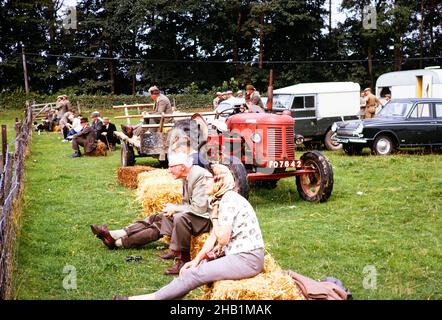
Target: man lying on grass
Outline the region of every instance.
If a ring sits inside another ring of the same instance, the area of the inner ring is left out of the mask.
[[[135,248],[140,247],[158,239],[164,235],[170,236],[171,238],[169,247],[170,251],[159,256],[164,259],[175,259],[175,265],[165,271],[166,274],[178,274],[180,269],[186,262],[190,261],[190,245],[191,235],[195,236],[210,231],[211,227],[208,210],[208,196],[206,193],[205,181],[212,178],[210,172],[203,168],[193,164],[193,160],[186,153],[180,152],[173,152],[168,155],[169,165],[169,171],[172,175],[174,179],[183,179],[183,204],[177,205],[168,203],[164,205],[163,212],[147,218],[142,221],[138,221],[122,229],[118,230],[109,231],[105,224],[98,228],[95,224],[91,225],[92,231],[110,250],[118,247],[127,248]]]
[[[132,297],[114,296],[114,300],[170,300],[183,297],[192,290],[206,283],[223,280],[238,280],[252,277],[260,273],[264,266],[264,245],[260,228],[255,211],[248,201],[236,192],[234,179],[229,169],[223,165],[212,165],[214,179],[205,179],[207,193],[211,198],[210,202],[212,206],[211,218],[213,226],[211,233],[201,250],[193,260],[185,264],[181,269],[179,277],[164,287],[154,293]],[[221,252],[225,253],[224,257]]]

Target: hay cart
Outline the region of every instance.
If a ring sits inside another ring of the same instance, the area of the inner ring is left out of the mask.
[[[116,116],[115,119],[126,119],[129,125],[131,119],[143,119],[142,128],[147,129],[156,129],[155,132],[144,133],[140,136],[128,137],[125,133],[118,131],[114,132],[114,135],[121,140],[121,166],[134,166],[136,157],[153,157],[158,159],[162,167],[167,167],[167,159],[168,143],[167,139],[169,130],[174,126],[175,122],[179,120],[190,119],[195,113],[179,113],[155,115],[141,114],[141,109],[150,108],[154,104],[137,104],[133,105],[112,106],[115,109],[124,109],[126,115],[122,116]],[[133,115],[129,115],[129,109],[137,109],[139,114]],[[199,113],[204,116],[216,115],[212,112]],[[156,124],[149,124],[150,120],[155,120]],[[168,119],[172,119],[172,122],[167,122]]]
[[[203,117],[214,113],[164,115],[152,115],[144,117],[140,115],[116,117],[121,118],[144,118],[144,122],[149,119],[155,118],[160,120],[158,124],[143,124],[143,128],[159,128],[155,134],[143,135],[142,139],[130,138],[120,132],[115,133],[122,141],[121,166],[132,166],[135,161],[134,149],[138,150],[138,156],[155,156],[165,165],[167,160],[168,140],[164,129],[173,127],[175,123],[165,123],[165,118],[182,119],[190,118],[198,124],[199,140],[197,144],[199,156],[207,162],[218,162],[228,165],[236,179],[238,192],[247,198],[249,190],[249,181],[253,185],[268,188],[275,188],[279,179],[295,177],[297,189],[302,199],[311,202],[325,202],[331,194],[333,187],[333,173],[332,166],[324,155],[317,151],[311,151],[304,153],[298,160],[295,156],[296,145],[295,126],[293,119],[288,111],[279,114],[265,113],[240,113],[238,109],[229,115],[224,123],[215,121],[208,126]],[[233,110],[225,110],[220,114],[215,114],[215,120],[221,119],[224,112],[229,112]]]

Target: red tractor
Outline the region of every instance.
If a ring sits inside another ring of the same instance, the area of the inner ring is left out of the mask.
[[[175,129],[184,131],[189,136],[194,149],[199,151],[199,158],[203,160],[203,165],[212,162],[219,162],[229,166],[236,179],[238,192],[247,198],[249,190],[249,182],[254,185],[270,188],[275,188],[278,180],[283,178],[296,177],[297,189],[302,199],[314,202],[324,202],[330,197],[333,187],[333,173],[332,166],[324,155],[317,151],[307,151],[297,160],[295,156],[296,147],[295,142],[302,143],[302,137],[295,136],[295,123],[288,110],[278,114],[271,113],[272,106],[272,74],[271,72],[267,108],[270,113],[239,113],[239,105],[215,114],[215,122],[208,126],[203,116],[214,115],[214,113],[191,114],[130,116],[115,117],[120,119],[133,117],[144,118],[144,128],[157,128],[156,133],[144,133],[140,139],[129,138],[124,133],[118,132],[113,133],[122,140],[121,166],[130,166],[135,164],[135,157],[153,156],[158,158],[165,165],[167,161],[167,154],[171,138]],[[183,119],[174,123],[164,123],[166,117],[176,120]],[[159,124],[148,124],[150,118],[159,120]],[[171,132],[165,133],[163,129],[172,127]],[[228,114],[226,121],[217,121],[222,118]],[[134,149],[139,152],[135,155]]]
[[[261,113],[237,113],[227,118],[223,131],[216,128],[208,129],[206,141],[200,144],[199,149],[200,156],[206,158],[208,162],[215,161],[223,163],[230,167],[236,179],[239,191],[243,196],[248,196],[248,180],[251,184],[274,189],[279,179],[292,177],[296,176],[296,183],[298,191],[302,199],[314,202],[325,202],[331,194],[333,187],[333,173],[332,166],[324,155],[317,151],[310,151],[303,154],[298,160],[295,156],[296,145],[295,141],[303,137],[295,137],[295,122],[288,111],[281,114]],[[192,119],[198,119],[195,115]]]

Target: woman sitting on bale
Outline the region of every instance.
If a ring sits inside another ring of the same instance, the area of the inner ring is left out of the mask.
[[[154,293],[144,295],[128,297],[115,296],[114,300],[169,300],[183,297],[192,290],[204,284],[222,280],[238,280],[252,277],[260,273],[264,266],[264,245],[258,221],[254,209],[247,200],[234,191],[235,186],[234,179],[228,168],[223,165],[216,164],[211,166],[215,179],[206,179],[207,192],[211,198],[210,202],[213,208],[211,218],[213,226],[210,236],[201,250],[194,259],[183,266],[178,277],[170,283]],[[214,252],[220,258],[211,260]]]

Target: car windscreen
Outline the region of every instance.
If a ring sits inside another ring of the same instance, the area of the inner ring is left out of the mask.
[[[411,109],[413,105],[411,102],[388,102],[390,103],[386,104],[378,114],[377,117],[406,117]]]
[[[292,104],[293,100],[293,95],[287,94],[275,94],[273,97],[273,108],[278,109],[291,109]]]

